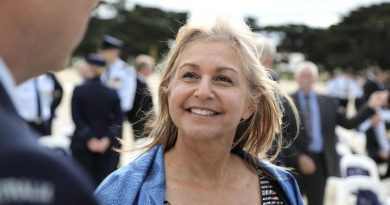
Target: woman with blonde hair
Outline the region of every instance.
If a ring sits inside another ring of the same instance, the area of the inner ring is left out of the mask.
[[[210,26],[200,26],[190,23],[180,29],[175,41],[163,64],[162,79],[159,89],[159,112],[150,123],[147,133],[151,141],[146,152],[133,162],[111,174],[96,190],[96,194],[101,204],[105,205],[114,204],[266,204],[302,204],[301,196],[295,180],[290,173],[268,162],[266,153],[273,147],[272,143],[276,132],[281,130],[281,119],[283,112],[276,96],[287,96],[280,91],[278,84],[272,81],[259,61],[259,56],[254,43],[253,34],[245,23],[237,24],[225,19],[220,19]],[[281,140],[276,149],[280,150]]]

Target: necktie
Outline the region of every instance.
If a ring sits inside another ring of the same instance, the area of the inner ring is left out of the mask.
[[[306,134],[311,141],[312,135],[311,133],[312,129],[311,112],[310,102],[310,98],[308,94],[305,94],[304,99],[305,99],[304,114],[304,122]]]

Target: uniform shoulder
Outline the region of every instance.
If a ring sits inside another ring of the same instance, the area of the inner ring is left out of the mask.
[[[0,164],[7,164],[7,169],[0,169],[0,188],[2,187],[1,182],[4,181],[12,182],[13,185],[9,187],[10,189],[14,188],[16,189],[20,184],[31,185],[31,187],[23,187],[26,189],[36,189],[51,195],[47,200],[52,200],[52,202],[46,204],[97,204],[92,194],[92,186],[86,175],[69,159],[62,159],[56,153],[41,147],[32,145],[30,146],[18,147],[2,152],[0,156]]]

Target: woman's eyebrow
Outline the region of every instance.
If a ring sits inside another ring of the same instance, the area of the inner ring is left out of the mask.
[[[236,71],[236,69],[226,66],[218,66],[217,68],[217,72],[221,72],[226,70],[231,71],[237,74],[239,73]]]
[[[180,70],[184,67],[189,67],[196,70],[199,70],[199,66],[195,64],[191,63],[185,63],[179,67],[179,71]]]

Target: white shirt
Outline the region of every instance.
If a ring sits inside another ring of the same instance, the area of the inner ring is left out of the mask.
[[[328,82],[326,86],[327,86],[328,94],[329,95],[333,97],[336,97],[340,99],[347,99],[349,98],[350,90],[350,80],[347,76],[341,75],[329,81]]]
[[[14,91],[16,86],[14,79],[7,66],[1,57],[0,58],[0,81],[11,100],[14,105],[16,104],[16,100],[14,95]]]
[[[133,106],[134,102],[135,95],[136,89],[136,71],[125,62],[119,59],[117,59],[113,64],[109,66],[107,70],[102,76],[102,80],[110,87],[114,88],[117,92],[119,96],[121,103],[121,108],[122,112],[126,112],[131,110]]]
[[[51,115],[50,109],[53,99],[54,87],[54,83],[48,75],[44,74],[37,77],[36,78],[32,78],[18,85],[16,89],[15,95],[17,100],[16,102],[16,106],[19,113],[25,120],[30,121],[34,121],[40,117],[44,120],[48,120]],[[37,94],[35,84],[35,79],[37,80],[37,87],[40,99],[41,115],[42,116],[38,116],[38,107]]]

